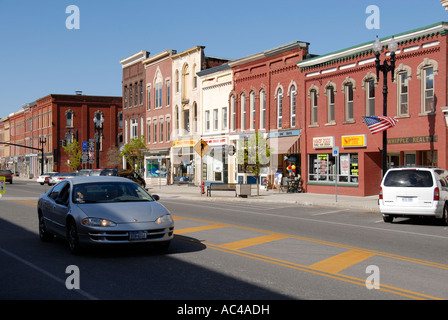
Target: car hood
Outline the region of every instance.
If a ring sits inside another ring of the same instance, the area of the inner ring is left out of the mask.
[[[162,205],[154,201],[151,202],[147,201],[142,202],[116,202],[114,203],[76,204],[88,217],[95,217],[110,220],[116,223],[143,222],[150,222],[154,221],[161,216],[170,212]]]

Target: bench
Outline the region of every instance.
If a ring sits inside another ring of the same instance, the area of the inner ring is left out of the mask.
[[[237,196],[236,191],[236,183],[234,184],[215,183],[214,183],[211,183],[207,185],[207,196],[211,196],[211,191],[235,191],[235,197]]]

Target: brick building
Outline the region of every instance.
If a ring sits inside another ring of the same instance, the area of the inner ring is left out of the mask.
[[[173,88],[172,69],[172,55],[177,53],[175,50],[166,50],[150,57],[142,61],[145,71],[145,87],[146,103],[145,124],[146,128],[145,132],[146,144],[149,150],[145,156],[145,177],[147,185],[152,184],[166,184],[170,183],[170,175],[171,165],[170,152],[172,143],[171,139],[172,121],[172,92]]]
[[[309,193],[335,193],[335,173],[338,166],[338,194],[365,196],[377,194],[382,175],[382,160],[381,156],[382,142],[382,134],[371,134],[363,120],[363,116],[383,114],[383,74],[380,72],[380,83],[376,79],[375,56],[371,42],[361,45],[298,62],[300,70],[299,99],[304,108],[300,121],[304,126],[302,133],[302,175]],[[447,39],[448,23],[439,23],[430,26],[395,35],[398,46],[393,83],[388,75],[387,115],[399,120],[396,126],[388,130],[388,167],[418,165],[448,167],[447,150],[447,127],[445,115],[447,108]],[[380,58],[381,62],[390,57],[387,46],[391,38],[382,39],[383,49]],[[332,157],[333,146],[339,147],[339,158]],[[339,162],[335,168],[337,158]]]
[[[93,119],[96,116],[102,116],[104,120],[101,133],[100,162],[102,167],[106,166],[120,168],[122,163],[108,163],[107,151],[114,147],[118,148],[119,137],[121,133],[118,115],[121,111],[122,97],[85,96],[80,94],[70,95],[50,94],[31,103],[24,104],[21,110],[9,115],[9,141],[12,143],[40,149],[43,141],[44,155],[44,172],[51,171],[66,172],[70,170],[67,164],[68,157],[62,147],[64,143],[71,142],[75,139],[79,142],[86,142],[90,139],[95,139],[95,131]],[[41,173],[41,153],[36,150],[15,146],[11,146],[7,167],[25,177],[34,177]],[[96,168],[96,162],[92,164],[83,164],[78,168]]]
[[[270,167],[263,171],[262,177],[270,176],[272,182],[277,171],[286,174],[286,168],[290,163],[300,167],[300,132],[302,127],[300,113],[303,109],[299,97],[299,82],[300,76],[296,61],[300,61],[308,56],[308,43],[296,41],[289,44],[229,62],[229,66],[233,69],[233,80],[234,86],[229,98],[229,122],[231,141],[238,148],[238,142],[244,140],[257,131],[264,133],[272,149]],[[236,173],[238,182],[256,183],[251,175],[244,172],[240,171]]]
[[[134,137],[140,138],[145,135],[146,103],[145,95],[146,73],[142,61],[149,57],[149,52],[142,50],[120,61],[123,75],[122,78],[123,102],[122,107],[123,112],[121,115],[124,125],[123,132],[124,137],[121,137],[121,143],[127,144]]]

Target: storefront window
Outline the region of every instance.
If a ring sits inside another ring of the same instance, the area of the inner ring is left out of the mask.
[[[308,181],[318,183],[334,183],[336,176],[336,158],[329,154],[323,153],[321,154],[310,154],[309,158]],[[349,153],[345,154],[340,154],[338,170],[338,183],[358,183],[359,181],[358,154],[354,153]]]
[[[156,178],[160,177],[161,178],[166,178],[167,176],[166,159],[162,159],[161,163],[158,162],[158,159],[148,159],[147,162],[147,177]]]

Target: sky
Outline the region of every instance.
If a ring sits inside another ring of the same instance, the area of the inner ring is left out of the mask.
[[[149,51],[152,56],[169,48],[180,52],[198,45],[205,46],[205,55],[229,59],[238,59],[296,41],[310,42],[310,54],[325,54],[374,40],[377,35],[382,38],[448,20],[448,15],[439,0],[243,0],[123,0],[0,0],[0,118],[20,110],[23,104],[34,101],[49,94],[74,94],[78,89],[87,95],[121,96],[122,69],[119,61],[141,50]],[[73,5],[77,7],[77,13],[71,9]],[[370,6],[375,6],[375,11],[369,10]]]

